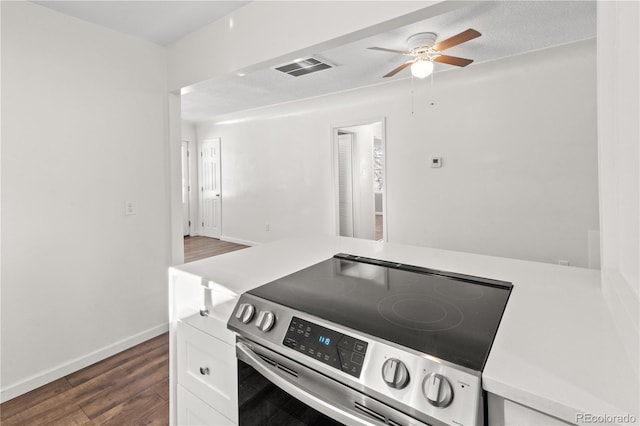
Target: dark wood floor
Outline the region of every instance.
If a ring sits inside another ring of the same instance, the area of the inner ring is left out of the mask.
[[[119,426],[168,425],[169,394],[168,377],[168,334],[166,333],[113,356],[4,403],[0,405],[0,425],[5,426],[87,426],[110,425]],[[191,261],[240,249],[244,246],[204,237],[187,237],[185,241],[185,261]]]
[[[157,337],[74,373],[4,403],[0,407],[1,426],[50,425],[164,425],[168,424],[168,333]]]

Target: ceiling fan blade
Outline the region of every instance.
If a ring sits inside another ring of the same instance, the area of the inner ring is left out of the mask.
[[[415,58],[414,60],[410,60],[404,63],[390,72],[383,76],[383,78],[391,77],[398,73],[409,66],[415,62]]]
[[[457,66],[461,67],[465,67],[473,62],[473,60],[469,59],[451,56],[445,55],[440,55],[433,58],[433,61]]]
[[[409,52],[392,49],[383,48],[379,47],[370,47],[366,49],[368,49],[394,53],[406,55],[410,55],[410,53]]]
[[[468,29],[460,33],[445,40],[435,44],[433,47],[434,50],[441,51],[452,47],[481,36],[481,33],[473,29]]]

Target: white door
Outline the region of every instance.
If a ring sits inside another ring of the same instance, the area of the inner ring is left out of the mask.
[[[182,193],[183,227],[183,235],[185,236],[190,235],[190,216],[189,193],[190,189],[189,170],[189,157],[188,142],[183,140],[182,145],[182,152],[181,156],[182,162]]]
[[[353,187],[353,168],[352,164],[353,150],[353,135],[348,133],[342,133],[338,135],[338,183],[339,205],[339,235],[350,237],[354,237],[354,205],[353,198],[354,194]]]
[[[203,141],[201,145],[201,180],[200,184],[201,194],[201,235],[214,238],[220,238],[221,234],[221,181],[220,158],[220,138],[216,139]]]

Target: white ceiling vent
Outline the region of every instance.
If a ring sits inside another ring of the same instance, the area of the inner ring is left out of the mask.
[[[275,70],[280,71],[289,75],[296,77],[307,74],[331,68],[334,67],[326,62],[314,57],[310,58],[297,60],[291,63],[276,67]]]

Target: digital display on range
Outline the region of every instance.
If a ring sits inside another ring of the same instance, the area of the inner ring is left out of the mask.
[[[302,353],[355,377],[359,377],[361,372],[367,347],[367,343],[363,341],[316,324],[293,316],[283,342],[283,345]]]
[[[331,340],[329,337],[321,336],[319,336],[318,341],[322,344],[326,346],[327,346],[330,344]]]

